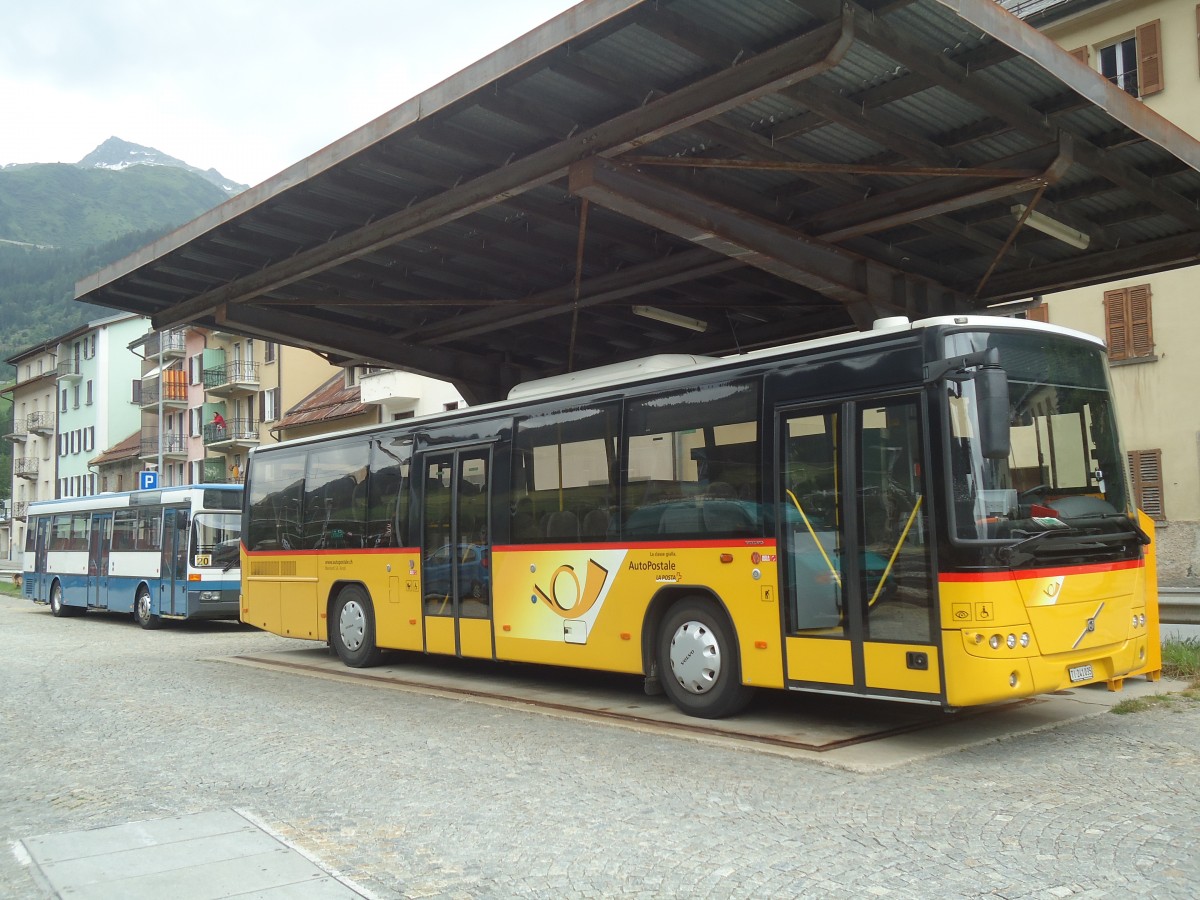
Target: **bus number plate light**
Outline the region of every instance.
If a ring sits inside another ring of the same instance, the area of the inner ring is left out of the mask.
[[[1068,671],[1070,682],[1075,683],[1093,680],[1094,676],[1093,666],[1089,664],[1075,667],[1071,667]]]

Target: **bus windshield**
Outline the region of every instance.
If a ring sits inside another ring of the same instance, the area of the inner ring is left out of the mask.
[[[1103,351],[1065,336],[1041,332],[1002,331],[957,333],[946,337],[947,357],[997,347],[1008,377],[1011,448],[1006,459],[985,459],[980,450],[974,381],[948,382],[951,502],[955,536],[961,540],[1020,540],[1058,536],[1094,536],[1137,533],[1118,440]]]
[[[240,514],[235,512],[203,512],[195,514],[192,532],[191,554],[193,565],[198,568],[212,567],[229,568],[231,563],[236,564],[239,559],[241,520]]]

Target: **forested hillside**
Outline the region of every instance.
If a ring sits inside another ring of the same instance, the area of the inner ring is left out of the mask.
[[[13,353],[113,311],[74,302],[74,282],[116,261],[225,200],[228,194],[196,173],[163,165],[136,165],[117,171],[101,168],[86,169],[66,164],[36,164],[0,169],[0,361]]]

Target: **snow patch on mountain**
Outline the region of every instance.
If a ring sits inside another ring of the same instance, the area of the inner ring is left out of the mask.
[[[125,141],[114,136],[109,138],[75,165],[84,168],[99,168],[119,171],[137,165],[156,165],[182,168],[197,174],[219,187],[231,197],[247,189],[248,185],[233,182],[214,169],[202,170],[183,161],[155,149]]]

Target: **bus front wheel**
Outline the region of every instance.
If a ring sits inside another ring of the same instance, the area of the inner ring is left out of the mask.
[[[152,613],[152,599],[149,589],[143,585],[136,593],[133,616],[138,625],[147,630],[152,630],[161,627],[162,621],[159,616]]]
[[[56,617],[69,617],[74,616],[83,611],[78,608],[69,606],[64,603],[62,586],[60,582],[56,581],[52,585],[49,600],[49,604],[52,615]]]
[[[342,589],[334,603],[331,617],[330,640],[339,658],[347,667],[360,668],[378,665],[382,659],[382,653],[375,644],[375,627],[373,607],[369,596],[365,590],[354,584]]]
[[[753,694],[753,689],[742,684],[738,648],[731,628],[715,603],[704,598],[690,598],[678,602],[667,612],[659,632],[657,662],[662,688],[680,710],[690,716],[714,719],[733,715],[745,708]]]

